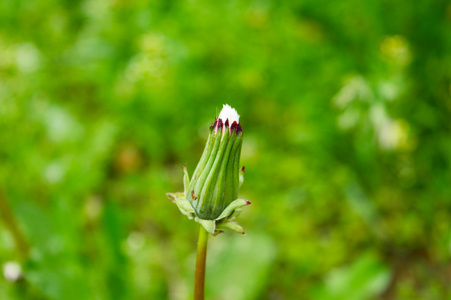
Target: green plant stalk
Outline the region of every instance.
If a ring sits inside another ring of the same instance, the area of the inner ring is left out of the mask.
[[[195,271],[194,294],[194,300],[204,300],[205,275],[206,258],[207,254],[208,235],[209,233],[201,226],[200,226],[197,249],[196,267]]]
[[[29,250],[29,246],[26,240],[24,235],[20,229],[15,218],[13,213],[9,205],[2,192],[0,190],[0,218],[3,219],[6,226],[11,233],[13,237],[19,254],[22,259],[25,260],[28,258]]]

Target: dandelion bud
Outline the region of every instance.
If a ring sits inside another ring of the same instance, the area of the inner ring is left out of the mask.
[[[202,156],[197,166],[185,196],[195,210],[199,218],[207,220],[215,220],[229,204],[238,197],[239,181],[239,164],[243,134],[241,126],[239,123],[239,116],[235,110],[226,104],[218,117],[210,128],[210,134]]]
[[[225,104],[219,116],[211,126],[209,136],[201,158],[190,181],[188,174],[184,165],[184,182],[185,190],[183,196],[178,193],[168,195],[178,206],[181,211],[190,218],[194,218],[199,223],[208,231],[213,234],[221,232],[223,228],[228,228],[244,234],[243,229],[235,222],[229,222],[236,217],[242,207],[251,203],[242,199],[238,199],[238,192],[243,179],[244,167],[240,168],[239,164],[243,137],[243,131],[239,121],[239,116],[236,110]]]

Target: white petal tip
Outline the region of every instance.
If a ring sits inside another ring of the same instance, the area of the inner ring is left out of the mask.
[[[234,124],[232,123],[235,122],[239,123],[239,116],[236,110],[229,105],[227,104],[225,104],[219,115],[219,118],[223,120],[224,123],[228,118],[230,124]]]

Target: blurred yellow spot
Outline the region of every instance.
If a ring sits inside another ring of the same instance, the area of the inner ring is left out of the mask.
[[[98,196],[94,195],[90,195],[86,200],[85,207],[84,207],[87,217],[91,220],[97,220],[101,213],[103,209],[102,199]]]
[[[411,60],[411,55],[407,41],[404,37],[399,35],[385,37],[381,44],[381,51],[384,56],[391,60],[398,65],[405,66],[409,64]]]

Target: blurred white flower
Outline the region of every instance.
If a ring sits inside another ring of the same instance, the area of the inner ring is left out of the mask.
[[[3,264],[3,274],[5,279],[10,282],[14,282],[19,280],[22,276],[22,269],[19,263],[18,263],[14,261],[9,261]]]

